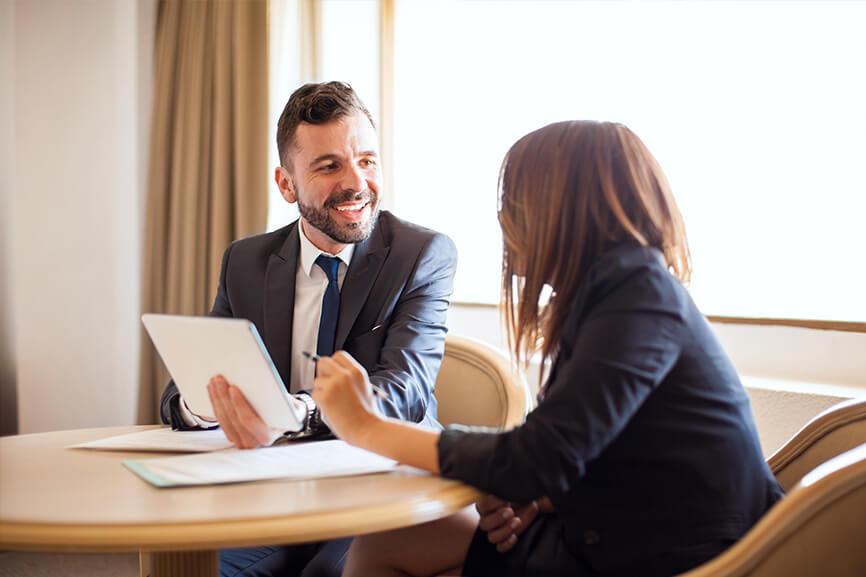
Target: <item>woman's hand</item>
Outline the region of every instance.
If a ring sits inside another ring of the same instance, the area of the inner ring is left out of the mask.
[[[520,535],[528,528],[540,512],[552,512],[553,508],[549,500],[545,497],[523,505],[515,506],[493,495],[487,495],[476,502],[476,509],[480,515],[479,528],[487,534],[489,542],[496,546],[497,551],[503,553],[512,549],[516,544]]]
[[[509,551],[516,545],[518,538],[534,520],[539,510],[536,501],[520,506],[515,506],[493,495],[488,495],[476,502],[476,508],[480,515],[479,528],[487,533],[488,541],[496,547],[497,551],[503,553]]]
[[[373,400],[372,390],[366,370],[346,352],[338,351],[331,357],[322,357],[317,362],[317,376],[314,382],[312,395],[326,422],[335,435],[352,445],[358,445],[365,432],[379,420]]]

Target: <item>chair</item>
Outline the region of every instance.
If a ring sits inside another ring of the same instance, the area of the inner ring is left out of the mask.
[[[509,360],[500,350],[474,339],[449,334],[446,339],[444,357],[435,387],[435,395],[437,399],[439,421],[444,425],[457,423],[507,429],[522,423],[531,405],[529,390],[525,382],[514,370]]]
[[[717,558],[678,577],[776,577],[798,575],[829,577],[863,577],[866,573],[866,549],[863,545],[866,534],[866,399],[853,399],[836,405],[814,417],[768,459],[768,465],[788,494],[737,543]]]
[[[822,463],[866,441],[866,399],[854,399],[834,405],[812,419],[788,441],[768,458],[768,464],[784,489],[788,491],[807,473]]]
[[[780,577],[803,576],[830,577],[863,577],[866,573],[866,461],[866,442],[848,451],[839,454],[810,472],[739,541],[718,557],[691,571],[684,573],[678,577]]]

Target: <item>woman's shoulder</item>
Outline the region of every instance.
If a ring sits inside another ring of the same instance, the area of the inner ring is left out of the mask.
[[[561,345],[566,348],[573,346],[582,330],[590,319],[603,320],[608,325],[614,324],[627,331],[634,322],[653,322],[651,316],[663,317],[677,324],[687,324],[697,310],[684,287],[668,270],[661,252],[654,248],[637,245],[623,245],[606,252],[597,259],[579,290],[572,298],[561,336]]]
[[[662,254],[658,249],[634,244],[627,244],[618,246],[602,254],[590,269],[587,281],[587,313],[605,311],[627,311],[664,312],[681,316],[690,301],[687,291],[676,277],[669,271]]]

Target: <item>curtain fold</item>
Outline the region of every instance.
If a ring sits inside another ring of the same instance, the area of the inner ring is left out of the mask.
[[[159,7],[155,52],[154,103],[150,148],[142,304],[142,311],[202,316],[208,312],[216,294],[222,253],[232,240],[264,231],[267,219],[268,155],[267,0],[161,0]],[[159,397],[168,377],[146,334],[142,336],[138,423],[157,423]]]

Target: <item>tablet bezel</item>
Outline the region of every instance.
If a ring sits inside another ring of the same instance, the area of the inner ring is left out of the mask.
[[[293,402],[254,324],[247,319],[153,314],[143,314],[142,321],[158,353],[190,410],[196,415],[215,415],[207,391],[207,383],[214,375],[223,375],[229,383],[238,387],[255,410],[270,427],[286,431],[299,431],[303,426],[303,416],[297,413]]]

